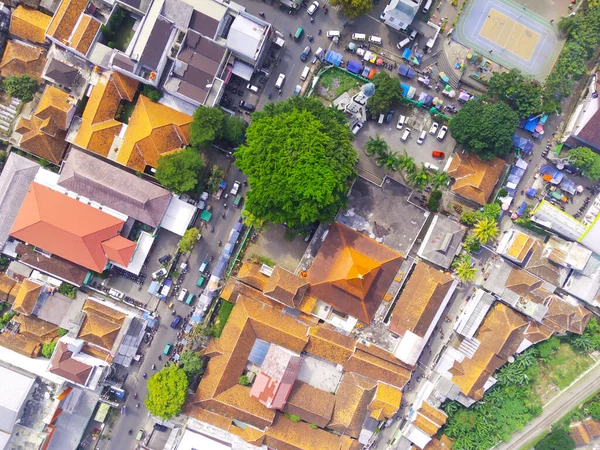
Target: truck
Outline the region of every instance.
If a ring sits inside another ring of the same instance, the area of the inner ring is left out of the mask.
[[[240,186],[240,182],[239,181],[235,181],[233,184],[232,188],[230,192],[230,195],[234,196],[237,195]]]
[[[218,201],[220,199],[227,186],[227,182],[225,181],[221,181],[220,185],[219,183],[219,188],[216,194],[215,193],[215,197]]]

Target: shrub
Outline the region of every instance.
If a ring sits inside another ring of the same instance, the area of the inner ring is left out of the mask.
[[[43,356],[47,358],[51,358],[57,344],[56,342],[51,342],[53,343],[48,343],[44,344],[42,348],[42,352]]]
[[[302,419],[298,416],[293,414],[284,413],[283,415],[290,420],[295,423],[302,421],[300,420]]]
[[[427,206],[427,207],[429,211],[433,212],[437,212],[439,208],[439,203],[440,205],[439,199],[435,198],[432,195],[428,201]]]
[[[505,188],[501,188],[498,193],[499,198],[500,197],[504,197],[508,195],[508,190]]]
[[[238,384],[242,385],[243,386],[247,386],[251,383],[246,375],[241,375],[238,380]]]
[[[149,98],[152,102],[157,102],[161,99],[163,95],[162,91],[159,90],[153,87],[148,85],[144,85],[142,89],[142,94]]]
[[[77,287],[74,286],[68,283],[62,283],[59,288],[58,291],[62,294],[72,299],[76,298]]]
[[[57,333],[59,337],[61,337],[67,334],[68,334],[68,330],[67,330],[63,328],[59,328],[58,332]]]
[[[309,427],[312,429],[317,429],[318,427],[317,425],[310,423],[308,423]]]

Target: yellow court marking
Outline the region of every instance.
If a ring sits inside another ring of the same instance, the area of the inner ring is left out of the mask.
[[[492,8],[481,29],[479,34],[483,37],[503,48],[517,55],[526,60],[530,60],[533,53],[541,37],[541,35],[502,13]]]

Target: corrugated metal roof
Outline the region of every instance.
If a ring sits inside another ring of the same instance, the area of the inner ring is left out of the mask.
[[[21,408],[28,396],[35,381],[35,379],[4,367],[0,367],[0,378],[3,382],[0,385],[0,430],[11,434]]]

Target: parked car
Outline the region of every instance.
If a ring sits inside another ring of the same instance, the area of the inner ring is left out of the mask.
[[[152,273],[152,278],[155,279],[160,277],[164,277],[167,273],[167,270],[164,268],[162,268]]]
[[[180,324],[182,320],[182,317],[178,315],[174,318],[174,319],[170,326],[173,329],[177,329]]]
[[[402,129],[405,123],[406,117],[404,115],[400,115],[400,116],[397,123],[397,129]]]
[[[422,144],[426,138],[427,134],[427,133],[424,129],[420,134],[418,139],[417,140],[417,144]]]
[[[448,129],[447,126],[442,126],[437,136],[437,139],[441,141],[442,140],[443,140],[446,134]]]
[[[433,157],[436,158],[444,159],[445,157],[445,153],[440,151],[433,151],[432,154]]]
[[[295,90],[294,88],[293,96],[297,96],[300,95],[302,87],[300,85],[296,85]]]
[[[391,110],[387,115],[385,120],[386,124],[389,124],[392,120],[394,114],[394,110]]]
[[[163,351],[164,356],[165,355],[169,355],[172,349],[172,344],[171,342],[167,342],[165,347]]]
[[[255,106],[254,105],[249,103],[242,100],[239,104],[240,107],[247,110],[248,111],[253,111],[255,110]]]
[[[186,299],[187,291],[188,293],[187,289],[183,288],[180,292],[178,298],[179,301],[183,302]]]
[[[429,132],[431,135],[435,135],[437,133],[439,126],[440,125],[436,122],[433,122],[433,123],[429,131]]]
[[[155,423],[153,427],[155,431],[163,432],[167,431],[169,428],[166,426],[161,424]]]
[[[205,273],[208,266],[208,261],[204,260],[200,266],[199,268],[199,272],[203,274]]]
[[[158,259],[160,260],[158,260],[160,264],[163,264],[167,262],[171,259],[171,255],[169,254],[165,255],[163,255],[163,256]]]
[[[303,62],[307,60],[311,50],[310,46],[307,45],[304,49],[300,56],[301,61],[303,61]]]
[[[362,123],[364,122],[357,122],[352,128],[352,133],[355,135],[360,131],[364,124]]]
[[[281,73],[280,73],[277,80],[275,84],[275,88],[277,89],[281,89],[284,83],[285,79],[285,74]]]
[[[320,5],[318,1],[314,1],[309,7],[307,10],[308,15],[310,15],[312,16],[318,9]]]

